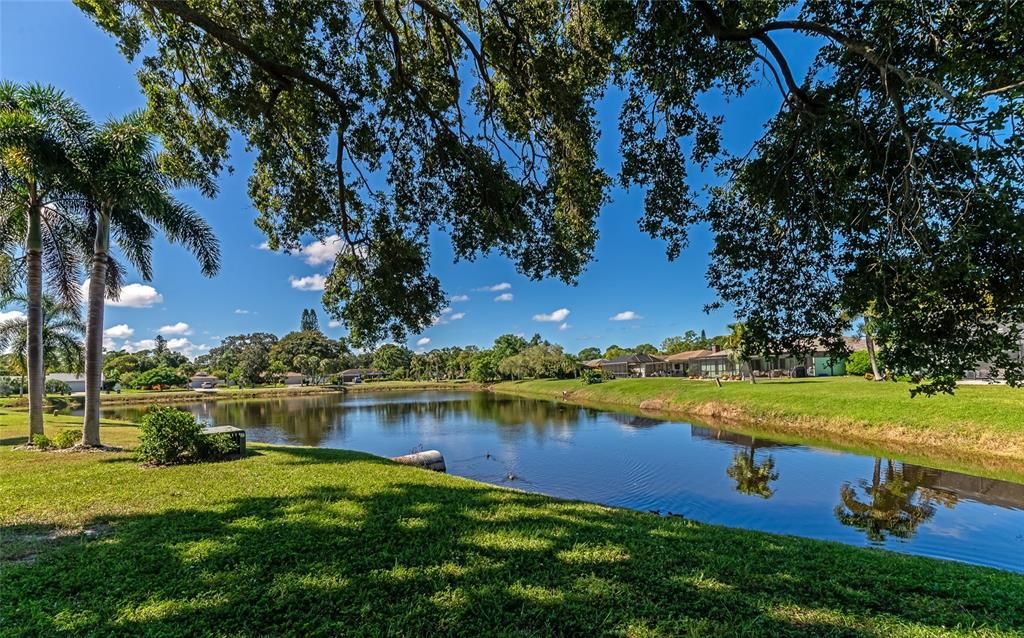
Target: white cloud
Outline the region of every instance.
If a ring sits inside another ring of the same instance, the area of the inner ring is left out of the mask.
[[[453,312],[453,309],[450,307],[445,307],[440,311],[441,315],[445,315],[449,314]]]
[[[258,249],[261,250],[269,251],[271,250],[268,241],[264,241],[255,247]]]
[[[512,293],[504,293],[495,297],[494,301],[499,302],[508,302],[513,300],[514,296]]]
[[[325,238],[321,241],[314,241],[301,247],[300,251],[304,254],[304,261],[310,265],[318,265],[334,261],[337,255],[346,247],[346,243],[342,241],[339,235],[335,234]]]
[[[175,351],[191,358],[205,353],[209,351],[211,347],[206,344],[195,344],[185,337],[172,338],[166,342],[169,350]],[[122,348],[128,352],[137,352],[143,350],[152,350],[156,348],[156,339],[144,339],[136,341],[127,341],[123,344]]]
[[[626,311],[620,312],[610,318],[609,320],[614,321],[629,321],[642,319],[642,316],[641,316],[630,310],[631,311]]]
[[[210,346],[203,344],[194,344],[189,339],[181,337],[168,340],[167,345],[168,349],[179,352],[190,358],[206,353],[210,350]]]
[[[422,337],[416,341],[416,345],[420,347],[421,347],[425,346],[431,342],[431,339],[427,337]]]
[[[119,324],[108,328],[104,332],[104,336],[114,339],[127,339],[134,335],[135,330],[130,327],[126,324]]]
[[[456,295],[451,298],[451,302],[455,303],[468,301],[470,299],[468,295]]]
[[[137,283],[132,283],[122,287],[119,299],[115,301],[107,299],[106,305],[113,307],[149,308],[163,302],[163,296],[156,289],[151,286]],[[89,282],[87,279],[81,286],[83,297],[88,298]]]
[[[242,315],[246,315],[251,314],[250,310],[238,308],[234,310],[234,314]]]
[[[156,347],[156,343],[155,339],[145,339],[132,342],[127,340],[123,345],[123,349],[128,352],[136,352],[142,350],[151,350]]]
[[[562,322],[567,318],[570,313],[570,310],[566,308],[560,308],[548,314],[538,314],[533,316],[533,321],[546,322]]]
[[[159,334],[168,335],[191,335],[193,331],[188,323],[182,322],[178,322],[174,324],[162,326],[158,331]]]
[[[463,319],[466,313],[460,312],[459,313],[455,313],[451,315],[450,314],[449,320],[451,321],[455,321]]]
[[[324,290],[326,279],[323,275],[317,274],[299,278],[292,276],[288,278],[292,288],[305,291],[317,291]]]
[[[572,327],[571,324],[567,323],[562,323],[559,327],[559,331],[564,331]]]
[[[497,291],[507,290],[512,288],[511,284],[506,282],[502,282],[491,286],[487,286],[480,288],[475,289],[480,291],[499,292]]]
[[[24,312],[16,310],[9,311],[0,312],[0,322],[5,322],[11,320],[25,321],[26,315]]]
[[[339,320],[330,319],[328,323],[328,327],[331,328],[338,328],[343,326],[343,322]]]

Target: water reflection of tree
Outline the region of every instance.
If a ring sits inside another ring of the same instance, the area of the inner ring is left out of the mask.
[[[779,474],[774,471],[775,465],[774,459],[770,454],[763,462],[759,463],[755,459],[756,444],[752,441],[747,450],[737,452],[726,472],[729,477],[736,481],[736,490],[744,494],[758,496],[765,499],[770,498],[776,491],[770,487],[770,482],[779,479]]]
[[[840,504],[833,510],[840,523],[862,530],[871,542],[884,542],[888,536],[899,538],[911,538],[921,524],[931,519],[935,515],[937,503],[952,508],[956,503],[955,495],[920,487],[924,474],[899,466],[891,459],[885,460],[884,474],[882,458],[875,458],[871,483],[864,479],[859,480],[856,486],[846,482],[840,489]]]

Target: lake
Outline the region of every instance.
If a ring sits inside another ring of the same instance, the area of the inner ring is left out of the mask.
[[[837,541],[1024,572],[1024,485],[931,468],[904,462],[772,440],[688,423],[479,392],[389,392],[181,404],[206,424],[243,426],[250,441],[360,450],[388,457],[425,449],[441,450],[450,473],[508,487],[735,527]],[[145,408],[123,406],[104,409],[103,416],[138,421]]]

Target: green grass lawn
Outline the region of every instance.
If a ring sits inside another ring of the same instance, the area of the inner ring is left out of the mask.
[[[23,414],[0,414],[0,525],[4,547],[0,588],[0,634],[7,636],[393,635],[532,636],[802,635],[811,636],[1020,636],[1024,631],[1024,576],[874,550],[731,529],[528,494],[402,466],[360,453],[296,447],[253,445],[252,454],[241,461],[153,469],[140,467],[127,453],[45,453],[13,450],[8,443],[25,427]],[[102,438],[112,444],[131,445],[136,428],[106,424]],[[75,424],[73,419],[48,419],[48,435]]]
[[[839,444],[886,447],[889,451],[940,457],[978,465],[1024,472],[1024,390],[998,386],[959,386],[955,395],[910,397],[907,383],[875,383],[852,377],[760,381],[754,385],[743,382],[725,382],[720,389],[712,382],[674,378],[622,379],[588,386],[577,380],[544,380],[500,383],[492,387],[495,391],[572,401],[613,406],[644,407],[668,412],[687,413],[712,419],[717,417],[759,428],[802,435]]]

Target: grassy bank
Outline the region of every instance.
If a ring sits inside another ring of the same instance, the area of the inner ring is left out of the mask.
[[[13,450],[7,443],[25,427],[23,415],[0,414],[0,523],[4,547],[0,596],[0,634],[7,636],[84,635],[466,635],[688,635],[1009,636],[1024,631],[1024,576],[816,541],[735,530],[528,494],[401,466],[360,453],[254,444],[252,455],[240,461],[157,469],[140,468],[126,453],[43,453]],[[133,442],[136,428],[107,424],[102,438],[125,446]],[[48,435],[73,424],[64,419],[48,419]]]
[[[753,426],[762,431],[791,434],[841,446],[882,447],[896,454],[946,459],[958,465],[1024,473],[1024,390],[995,386],[962,386],[954,396],[910,397],[907,384],[874,383],[851,377],[749,382],[730,382],[718,387],[712,382],[671,378],[649,379],[623,379],[587,386],[576,380],[544,380],[500,383],[492,387],[493,391],[607,407],[618,406]]]

